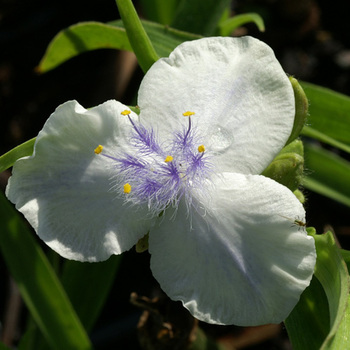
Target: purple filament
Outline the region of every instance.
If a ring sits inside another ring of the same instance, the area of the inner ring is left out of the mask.
[[[128,182],[131,186],[131,192],[125,195],[127,200],[131,201],[135,204],[147,204],[149,208],[154,214],[158,214],[170,205],[175,205],[185,195],[186,198],[191,198],[191,190],[194,188],[200,188],[205,180],[209,178],[211,171],[211,166],[206,152],[199,153],[198,146],[201,144],[199,139],[193,130],[190,116],[188,128],[174,133],[172,141],[165,146],[160,144],[154,133],[153,129],[146,129],[141,123],[137,123],[129,117],[130,122],[133,127],[130,137],[130,147],[128,152],[124,152],[114,157],[106,155],[105,156],[113,160],[117,174],[116,178],[118,183],[117,188],[122,192],[123,185]],[[173,156],[172,161],[165,162],[166,156]]]

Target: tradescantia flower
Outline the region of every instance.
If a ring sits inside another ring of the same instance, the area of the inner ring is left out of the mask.
[[[138,96],[139,116],[117,101],[109,101],[87,111],[75,101],[64,102],[50,117],[37,138],[33,155],[16,161],[7,189],[7,196],[25,216],[45,243],[65,258],[83,261],[99,261],[131,249],[148,231],[152,272],[165,292],[174,300],[180,300],[194,316],[209,323],[247,325],[278,323],[287,317],[310,282],[315,264],[315,250],[313,238],[307,236],[304,228],[291,223],[305,220],[305,210],[290,190],[276,182],[259,174],[265,169],[285,144],[291,132],[295,113],[293,89],[269,46],[251,37],[237,38],[207,38],[185,43],[176,48],[168,58],[161,59],[154,64],[143,79]]]

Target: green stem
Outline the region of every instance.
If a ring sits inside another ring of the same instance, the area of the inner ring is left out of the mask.
[[[138,60],[139,64],[145,74],[150,67],[151,67],[153,63],[157,61],[159,58],[148,36],[143,27],[136,11],[133,5],[131,0],[116,0],[116,4],[117,4],[120,15],[125,27],[129,41]]]

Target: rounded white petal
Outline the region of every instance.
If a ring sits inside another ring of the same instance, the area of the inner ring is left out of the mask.
[[[58,107],[48,120],[36,139],[33,156],[20,159],[14,164],[13,175],[10,179],[6,193],[8,197],[24,215],[42,239],[53,249],[66,258],[84,261],[98,261],[107,259],[111,254],[118,254],[131,248],[149,229],[151,223],[144,208],[136,209],[124,204],[123,197],[113,189],[113,160],[93,152],[98,145],[104,146],[103,152],[113,156],[115,151],[127,147],[130,124],[127,118],[119,113],[128,108],[112,100],[87,111],[75,101],[70,101]],[[138,118],[132,112],[131,118]]]
[[[195,112],[192,121],[208,152],[214,152],[217,166],[224,171],[257,174],[261,173],[285,144],[292,130],[295,110],[293,89],[286,75],[283,71],[271,48],[262,42],[251,37],[234,38],[212,37],[183,43],[174,50],[169,57],[158,60],[147,73],[143,80],[139,91],[138,104],[141,109],[141,120],[158,128],[158,134],[167,140],[168,135],[179,129],[179,122],[186,128],[189,121],[181,113],[188,111]]]
[[[162,288],[172,299],[181,301],[197,319],[210,323],[249,326],[271,323],[278,323],[286,318],[298,301],[302,292],[309,284],[312,276],[316,258],[314,240],[306,232],[303,227],[293,224],[294,220],[304,220],[305,213],[303,207],[288,189],[270,179],[257,175],[226,174],[222,178],[217,180],[213,187],[208,189],[210,200],[204,206],[204,215],[194,210],[189,214],[185,205],[181,203],[174,219],[174,213],[168,212],[160,225],[153,228],[150,234],[151,269]]]

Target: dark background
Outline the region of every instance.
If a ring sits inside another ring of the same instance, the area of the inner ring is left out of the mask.
[[[76,99],[85,107],[93,106],[114,97],[126,104],[132,104],[142,76],[140,69],[132,70],[136,63],[131,55],[124,55],[114,50],[101,50],[84,54],[65,63],[53,71],[40,75],[36,73],[35,69],[43,55],[48,44],[57,32],[74,23],[91,20],[105,22],[116,19],[118,15],[114,0],[54,0],[48,1],[0,0],[0,154],[37,135],[46,120],[58,105],[70,99]],[[257,32],[255,25],[247,25],[236,34],[252,34],[263,40],[273,48],[285,71],[299,79],[319,84],[350,95],[350,23],[348,19],[347,2],[339,0],[328,1],[324,0],[233,0],[232,8],[236,13],[257,12],[264,17],[266,29],[264,33]],[[124,254],[117,281],[124,281],[123,285],[116,284],[113,288],[108,303],[91,335],[97,349],[108,349],[115,347],[137,349],[135,328],[140,312],[128,303],[129,295],[133,291],[150,296],[157,287],[149,269],[148,253],[138,254],[132,251]],[[349,250],[349,208],[307,191],[307,209],[309,226],[316,226],[318,232],[322,232],[327,224],[333,227],[341,244]],[[11,298],[9,278],[5,265],[0,256],[0,322],[4,322],[6,306]],[[290,349],[283,329],[275,332],[259,345],[252,345],[246,349]],[[215,336],[231,334],[244,336],[247,331],[236,327],[207,327],[209,332]],[[20,334],[26,315],[25,309],[20,308],[20,319],[15,331],[14,343]],[[0,173],[0,188],[4,189],[10,172]],[[132,80],[133,84],[121,83],[123,79]]]

